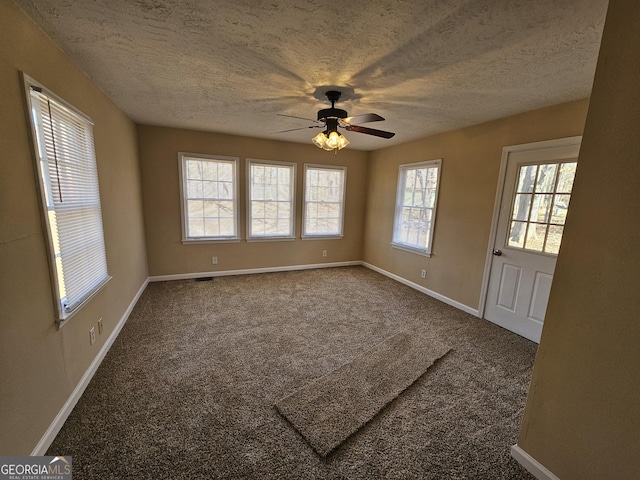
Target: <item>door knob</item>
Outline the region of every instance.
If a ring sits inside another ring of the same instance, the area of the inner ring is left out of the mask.
[[[503,251],[499,250],[494,249],[492,253],[495,256],[502,256]]]

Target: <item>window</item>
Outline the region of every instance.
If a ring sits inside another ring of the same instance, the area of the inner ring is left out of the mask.
[[[305,165],[305,189],[304,206],[303,237],[341,237],[343,233],[343,220],[345,187],[346,167],[332,167]]]
[[[433,161],[400,166],[398,184],[392,246],[420,253],[429,256],[431,252],[441,163],[440,159]]]
[[[181,196],[183,205],[183,241],[188,242],[201,241],[238,240],[237,203],[237,157],[210,156],[180,153],[181,175]]]
[[[249,198],[248,207],[248,239],[294,239],[294,223],[295,165],[290,163],[270,162],[248,159]]]
[[[572,161],[535,165],[523,165],[519,167],[517,183],[512,202],[511,217],[511,223],[506,244],[508,247],[557,255],[559,250],[576,170],[577,162]]]
[[[109,281],[105,249],[92,126],[91,120],[25,76],[33,135],[37,154],[36,162],[49,246],[51,267],[60,322],[66,321]]]

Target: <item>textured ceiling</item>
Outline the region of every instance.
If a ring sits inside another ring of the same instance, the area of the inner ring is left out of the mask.
[[[329,105],[317,98],[331,85],[343,90],[345,98],[336,105],[353,115],[376,112],[387,121],[364,125],[398,133],[389,140],[347,131],[353,149],[372,150],[440,132],[588,96],[591,88],[608,0],[353,0],[348,2],[293,0],[181,0],[14,0],[89,75],[106,94],[136,122],[309,143],[316,130],[273,133],[282,130],[309,126],[313,123],[276,115],[283,114],[315,119],[316,111]]]

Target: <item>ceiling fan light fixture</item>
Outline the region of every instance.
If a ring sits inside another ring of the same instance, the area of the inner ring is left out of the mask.
[[[350,144],[348,139],[337,131],[339,127],[351,131],[388,139],[393,137],[395,133],[370,128],[358,125],[354,125],[353,122],[365,123],[385,120],[379,115],[374,113],[370,113],[349,117],[346,110],[335,108],[335,102],[340,99],[341,92],[336,90],[330,90],[326,92],[327,99],[331,102],[331,108],[318,110],[317,120],[312,120],[317,124],[307,127],[297,128],[285,130],[275,133],[281,133],[308,128],[319,128],[324,124],[326,130],[318,134],[312,138],[312,143],[318,147],[328,151],[332,150],[336,153]],[[289,115],[279,114],[280,116],[296,118],[304,120],[306,118]]]
[[[336,150],[340,150],[350,144],[349,140],[345,136],[341,134],[336,131],[331,131],[327,136],[327,132],[322,132],[313,137],[312,142],[318,147],[328,151]]]

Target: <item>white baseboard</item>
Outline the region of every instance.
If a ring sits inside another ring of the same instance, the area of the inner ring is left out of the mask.
[[[130,314],[149,282],[147,278],[140,288],[124,313],[113,331],[86,371],[77,385],[49,427],[32,452],[31,456],[43,456],[49,447],[62,427],[83,393],[112,345],[126,322]]]
[[[511,447],[511,456],[528,471],[539,480],[559,480],[559,478],[516,444]]]
[[[362,265],[368,268],[384,275],[419,291],[458,309],[475,316],[480,317],[479,311],[478,310],[463,304],[443,295],[426,288],[397,275],[365,262],[361,262]]]
[[[325,268],[351,266],[362,265],[362,261],[346,261],[344,262],[338,262],[314,264],[283,266],[245,269],[231,270],[225,270],[206,272],[202,272],[182,274],[162,275],[149,277],[150,282],[190,279],[209,277],[213,277],[239,275],[266,273],[289,271]]]

